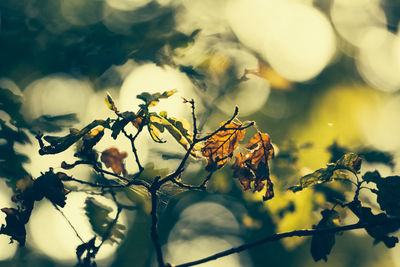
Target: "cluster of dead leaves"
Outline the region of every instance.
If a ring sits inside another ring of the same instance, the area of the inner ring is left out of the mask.
[[[251,185],[253,182],[253,191],[261,191],[265,185],[266,189],[265,197],[264,195],[263,200],[265,201],[274,197],[273,184],[270,179],[268,160],[273,158],[274,151],[269,134],[257,132],[250,140],[246,146],[247,152],[237,154],[235,158],[235,162],[233,166],[234,172],[234,177],[239,179],[245,191],[251,189]]]
[[[268,160],[273,158],[274,151],[269,134],[258,132],[249,140],[246,146],[246,152],[236,154],[235,158],[235,162],[232,167],[234,170],[233,177],[239,179],[244,191],[251,189],[258,192],[266,188],[266,192],[263,198],[264,202],[274,196],[273,188],[273,184],[270,179]],[[220,124],[221,130],[214,134],[206,141],[204,146],[201,151],[203,155],[207,160],[207,170],[211,172],[223,167],[234,154],[234,152],[239,145],[239,142],[243,140],[246,132],[242,124],[234,122],[227,124],[224,122]]]
[[[66,195],[68,192],[64,187],[62,181],[60,180],[68,176],[63,172],[54,173],[51,169],[34,180],[29,175],[17,182],[18,193],[12,196],[12,201],[18,204],[18,208],[4,208],[0,210],[6,214],[6,225],[1,225],[0,234],[4,234],[11,237],[11,241],[16,240],[21,247],[25,244],[26,236],[25,224],[29,221],[34,206],[34,202],[42,200],[45,197],[53,203],[61,207],[64,207],[66,203]]]

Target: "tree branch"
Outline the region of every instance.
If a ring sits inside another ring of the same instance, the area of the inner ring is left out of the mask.
[[[134,152],[135,160],[138,166],[139,172],[141,172],[145,169],[144,168],[141,164],[139,158],[136,147],[134,142],[135,142],[136,139],[141,132],[143,128],[141,125],[138,130],[134,136],[131,135],[133,134],[128,134],[123,127],[122,130],[121,130],[125,136],[129,139],[131,143],[132,150],[133,154]]]
[[[310,236],[321,234],[334,233],[366,228],[369,227],[379,226],[397,222],[400,222],[400,216],[395,218],[389,218],[385,221],[376,222],[372,223],[358,223],[344,226],[340,226],[331,228],[325,228],[305,230],[299,230],[271,235],[259,240],[241,245],[215,254],[202,259],[186,263],[177,265],[174,267],[186,267],[198,265],[207,262],[221,258],[235,253],[239,253],[243,251],[251,248],[257,246],[267,243],[277,241],[281,239],[295,236],[299,237]]]
[[[158,218],[157,214],[158,198],[157,193],[159,188],[161,184],[159,182],[160,177],[156,177],[149,190],[151,194],[151,202],[152,206],[150,214],[151,216],[151,232],[150,234],[156,251],[157,259],[159,266],[160,267],[165,267],[161,245],[159,239],[157,228]]]

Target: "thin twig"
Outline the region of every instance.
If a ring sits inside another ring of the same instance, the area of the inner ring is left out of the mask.
[[[199,142],[207,140],[213,136],[217,133],[225,129],[226,125],[227,125],[233,121],[236,117],[238,114],[239,110],[237,106],[236,106],[233,114],[230,119],[229,119],[221,126],[213,132],[197,140]]]
[[[139,171],[140,172],[144,170],[144,168],[141,164],[139,158],[135,144],[135,141],[138,136],[142,130],[143,128],[141,125],[138,130],[134,136],[131,135],[133,134],[128,134],[123,127],[121,131],[124,133],[124,134],[130,141],[133,153],[134,153],[136,163],[137,163]]]
[[[215,171],[211,171],[211,173],[210,171],[206,178],[200,186],[200,187],[205,189],[206,187],[206,185],[211,178],[214,172]]]
[[[85,243],[85,242],[79,234],[76,229],[71,222],[66,216],[63,212],[63,211],[59,209],[57,205],[52,202],[52,203],[55,208],[64,218],[70,226],[74,232],[75,234],[81,242]]]
[[[172,179],[171,182],[176,184],[177,185],[181,188],[187,189],[190,190],[203,190],[205,189],[201,186],[198,186],[188,185],[176,180],[177,179]]]
[[[195,111],[195,104],[194,99],[191,99],[189,102],[188,100],[184,98],[184,103],[188,102],[189,103],[191,104],[192,115],[193,125],[193,142],[196,142],[197,136],[198,134],[197,119]]]
[[[299,230],[271,235],[259,240],[241,245],[241,246],[236,247],[223,251],[202,259],[182,264],[176,265],[174,267],[186,267],[198,265],[207,262],[214,260],[236,253],[267,243],[277,241],[281,239],[295,236],[299,237],[310,236],[321,234],[334,233],[348,231],[358,229],[366,228],[388,224],[398,222],[400,222],[400,218],[387,218],[387,220],[382,222],[382,221],[370,223],[358,223],[344,226],[340,226],[331,228],[325,228],[305,230]]]
[[[111,185],[99,184],[85,181],[81,180],[71,177],[61,179],[64,181],[72,181],[87,185],[103,189],[114,188],[123,188],[128,187],[132,185],[137,185],[145,187],[147,190],[150,186],[147,182],[140,180],[133,179],[128,182],[125,184]]]

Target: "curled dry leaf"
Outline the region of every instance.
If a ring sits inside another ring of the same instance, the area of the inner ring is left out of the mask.
[[[348,153],[344,155],[336,162],[336,169],[346,169],[356,174],[358,173],[361,167],[362,160],[357,154],[353,153]]]
[[[80,130],[75,129],[70,127],[70,133],[67,135],[62,137],[50,136],[44,136],[43,139],[50,144],[45,146],[43,142],[40,135],[37,136],[40,145],[39,154],[41,155],[52,154],[56,154],[66,150],[75,143],[88,133],[94,128],[98,126],[102,126],[105,128],[110,128],[109,123],[109,119],[105,120],[95,120]]]
[[[6,214],[6,225],[1,225],[0,234],[4,234],[10,236],[11,238],[11,242],[14,240],[18,241],[19,245],[22,246],[25,244],[26,236],[25,224],[21,218],[20,216],[20,212],[17,210],[13,208],[3,208],[0,210]]]
[[[257,132],[250,140],[246,146],[248,150],[247,152],[237,154],[235,158],[235,162],[233,166],[234,172],[233,176],[239,179],[244,191],[251,189],[253,182],[253,191],[260,191],[266,186],[266,193],[263,199],[264,201],[270,199],[274,196],[273,188],[273,184],[270,179],[268,160],[273,158],[274,151],[269,134]]]
[[[112,147],[102,152],[101,157],[101,161],[105,164],[107,168],[111,168],[112,169],[114,173],[119,174],[123,173],[125,176],[126,172],[124,161],[124,160],[127,156],[127,152],[119,152],[118,148]]]
[[[34,206],[35,197],[35,193],[33,188],[34,182],[34,181],[31,176],[27,175],[22,179],[18,180],[16,184],[18,189],[19,193],[14,194],[11,199],[14,203],[18,203],[19,205],[19,218],[21,222],[26,223],[28,222],[32,211]]]
[[[35,198],[38,201],[45,197],[55,204],[61,207],[64,207],[66,203],[66,195],[69,191],[65,189],[61,179],[67,177],[67,175],[61,172],[55,173],[51,170],[38,177],[34,182],[33,189],[34,190]]]
[[[219,169],[227,163],[228,159],[232,157],[234,150],[238,147],[239,142],[243,140],[245,133],[245,129],[240,129],[242,124],[231,122],[225,126],[222,130],[213,135],[205,142],[204,146],[201,150],[202,154],[207,160],[208,164],[206,168],[208,170],[212,170]],[[219,126],[223,126],[226,122],[222,122]]]
[[[148,128],[150,135],[155,142],[160,143],[164,143],[165,141],[161,139],[160,134],[164,132],[165,130],[169,132],[174,139],[185,149],[187,150],[193,142],[193,134],[191,131],[190,123],[187,120],[168,117],[166,112],[164,111],[159,114],[154,113],[150,113],[149,119]],[[194,146],[192,155],[195,156],[201,145],[199,143]]]

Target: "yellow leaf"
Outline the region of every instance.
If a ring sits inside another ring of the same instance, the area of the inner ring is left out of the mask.
[[[105,99],[105,102],[108,108],[113,111],[118,112],[118,111],[112,98],[110,94],[108,92],[107,95]]]

